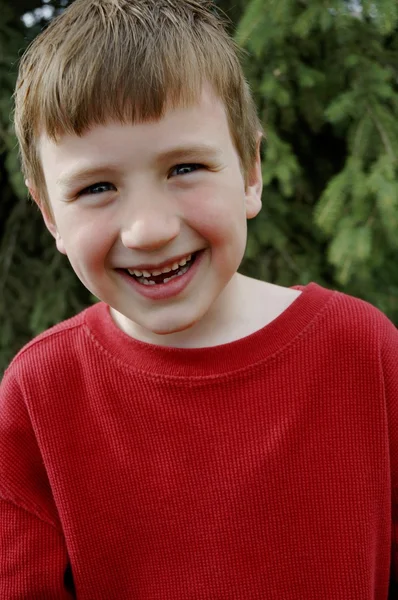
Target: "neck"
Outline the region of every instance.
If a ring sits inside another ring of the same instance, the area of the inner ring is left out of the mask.
[[[129,336],[140,341],[161,346],[180,348],[198,348],[215,346],[232,342],[247,336],[262,328],[282,313],[298,296],[300,292],[252,279],[236,273],[209,310],[200,320],[190,327],[182,331],[162,335],[154,333],[131,321],[111,308],[111,313],[116,324]]]

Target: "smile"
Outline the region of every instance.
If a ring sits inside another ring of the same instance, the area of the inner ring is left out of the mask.
[[[185,274],[189,269],[193,263],[196,257],[196,254],[190,254],[176,262],[174,262],[152,271],[144,270],[142,271],[134,269],[126,269],[129,275],[142,285],[150,286],[169,283],[168,282]]]

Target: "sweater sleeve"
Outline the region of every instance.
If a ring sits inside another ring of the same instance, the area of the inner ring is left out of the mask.
[[[388,414],[391,472],[392,500],[392,546],[391,569],[391,585],[394,591],[398,591],[398,330],[387,320],[381,355],[385,389],[386,402]]]
[[[62,538],[57,530],[51,525],[13,503],[0,498],[0,598],[6,598],[10,600],[20,600],[30,598],[69,600],[75,597],[68,575],[67,558]]]
[[[0,388],[0,597],[9,600],[20,600],[30,598],[69,600],[74,597],[66,547],[43,461],[18,381],[11,369],[5,376]]]

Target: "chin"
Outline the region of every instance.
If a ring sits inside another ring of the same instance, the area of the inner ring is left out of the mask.
[[[180,319],[172,320],[170,319],[165,322],[157,324],[151,323],[147,329],[156,335],[163,336],[180,333],[188,330],[194,327],[201,319],[201,317],[197,317],[196,319],[186,319],[182,322]],[[145,325],[142,326],[145,327]]]
[[[186,331],[193,327],[198,321],[188,323],[171,325],[172,324],[168,324],[162,327],[155,327],[151,326],[150,330],[153,334],[160,335],[168,335]]]

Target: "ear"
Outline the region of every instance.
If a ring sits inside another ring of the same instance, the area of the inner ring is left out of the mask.
[[[261,158],[260,151],[262,135],[259,131],[255,160],[253,165],[247,174],[247,178],[245,196],[247,220],[253,218],[260,212],[262,203],[261,204],[262,188],[263,186],[262,179]]]
[[[45,203],[41,199],[36,189],[31,186],[29,181],[26,180],[25,183],[28,189],[31,196],[35,202],[39,209],[42,215],[45,224],[47,228],[56,241],[56,246],[59,252],[66,255],[66,251],[64,246],[63,241],[59,233],[56,225],[55,220],[50,207]]]

